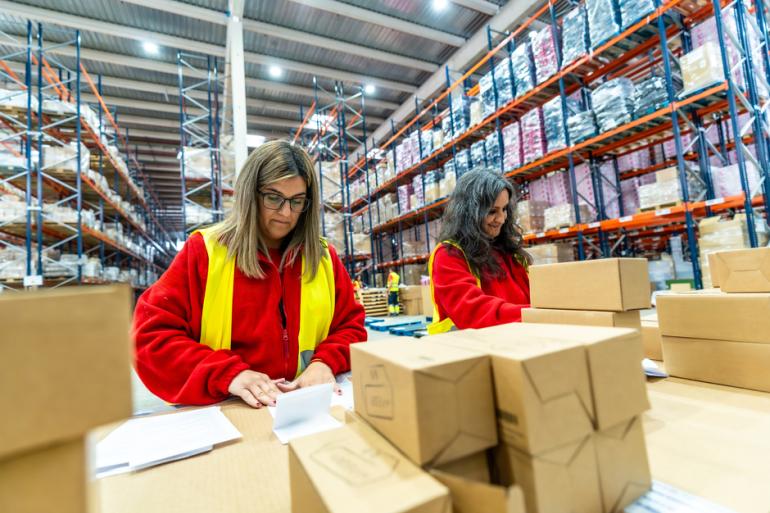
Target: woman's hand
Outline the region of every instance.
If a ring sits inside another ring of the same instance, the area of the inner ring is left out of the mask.
[[[272,380],[265,374],[249,370],[244,370],[235,377],[229,385],[228,392],[232,395],[240,397],[249,405],[255,408],[260,408],[264,405],[275,406],[277,396],[282,393],[275,384],[286,381],[284,379]]]
[[[310,363],[304,371],[298,378],[291,382],[276,383],[277,387],[284,392],[288,392],[299,388],[328,383],[334,383],[334,391],[339,394],[341,392],[335,381],[335,377],[330,367],[324,363],[319,361],[315,361]]]

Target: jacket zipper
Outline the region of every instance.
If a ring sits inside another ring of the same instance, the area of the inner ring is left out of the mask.
[[[289,345],[289,337],[287,327],[287,322],[284,305],[283,298],[282,296],[279,303],[279,308],[281,317],[282,327],[282,344],[284,367],[284,379],[288,373]]]

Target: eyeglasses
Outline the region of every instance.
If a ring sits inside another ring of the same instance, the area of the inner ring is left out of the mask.
[[[296,198],[286,198],[279,194],[270,192],[264,192],[260,191],[259,194],[263,197],[264,206],[269,209],[279,211],[283,208],[284,204],[288,201],[290,208],[290,210],[296,213],[302,213],[306,211],[309,205],[309,201],[306,197]]]

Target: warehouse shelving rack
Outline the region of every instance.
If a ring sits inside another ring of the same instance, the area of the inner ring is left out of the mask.
[[[350,209],[353,215],[373,205],[378,197],[418,174],[442,164],[460,148],[464,148],[509,121],[557,96],[562,99],[562,114],[566,114],[566,96],[603,79],[626,75],[638,77],[661,67],[666,84],[667,102],[660,108],[613,130],[575,144],[570,141],[565,122],[566,148],[548,153],[534,161],[504,173],[521,187],[533,179],[554,171],[567,170],[570,177],[573,209],[579,217],[577,186],[574,169],[576,161],[587,162],[593,170],[591,178],[597,200],[598,221],[584,222],[578,217],[574,226],[524,236],[527,242],[534,243],[564,239],[576,240],[579,258],[632,254],[639,246],[657,242],[672,234],[685,233],[696,285],[701,286],[695,231],[695,219],[737,209],[746,211],[749,230],[754,230],[755,207],[767,211],[770,183],[768,179],[767,101],[759,93],[757,84],[768,83],[767,29],[763,3],[737,0],[728,3],[717,0],[705,5],[681,0],[670,0],[664,3],[656,1],[654,11],[603,43],[595,45],[592,52],[572,63],[561,63],[560,71],[520,97],[499,108],[484,120],[386,183],[378,185],[366,198],[351,202]],[[680,205],[651,212],[623,213],[616,219],[608,219],[602,207],[599,164],[606,160],[612,163],[618,181],[672,166],[677,166],[683,201]],[[688,29],[716,12],[717,38],[726,80],[685,96],[678,95],[673,84],[678,72],[678,56],[689,49]],[[380,146],[383,151],[392,147],[400,137],[428,116],[435,117],[434,110],[453,93],[478,94],[478,86],[467,88],[466,79],[508,48],[536,21],[550,23],[552,33],[558,33],[557,3],[547,2],[529,19],[505,37],[478,62]],[[744,194],[728,198],[715,198],[711,182],[709,156],[716,155],[727,163],[728,151],[734,148]],[[620,174],[615,163],[618,155],[667,140],[673,140],[676,153],[645,169]],[[374,226],[372,233],[390,233],[441,215],[446,199],[441,200]],[[727,45],[729,39],[738,50],[746,88],[741,90],[735,78],[735,65],[728,62]],[[747,29],[750,25],[759,36],[762,49],[761,66],[753,62]],[[763,191],[750,191],[745,167],[748,159],[760,172]],[[691,198],[688,184],[694,180],[704,184],[705,195]],[[733,10],[737,30],[733,34],[722,21],[727,9]],[[719,132],[719,146],[708,141],[706,135],[711,129]],[[729,121],[733,140],[726,141],[721,120]],[[683,143],[682,132],[697,134],[686,148]],[[748,113],[749,124],[739,126],[739,115]],[[754,142],[757,157],[750,155],[747,146]],[[351,171],[355,173],[364,162],[361,158]],[[757,244],[756,235],[750,235],[752,247]],[[451,102],[443,115],[452,115]],[[383,267],[402,262],[379,262]],[[427,260],[427,251],[415,261]],[[756,19],[747,15],[748,11],[756,13]],[[716,123],[704,121],[716,116]]]
[[[352,93],[347,92],[341,82],[334,82],[331,88],[326,88],[314,77],[314,100],[307,111],[300,108],[299,115],[301,122],[294,134],[293,141],[302,144],[310,153],[316,166],[322,203],[321,216],[322,234],[326,237],[341,230],[343,237],[340,247],[336,248],[344,262],[351,277],[362,277],[367,280],[376,259],[373,240],[370,235],[369,252],[356,251],[353,220],[345,207],[349,202],[351,180],[347,178],[349,174],[350,144],[367,149],[367,141],[364,89],[359,87]],[[371,217],[367,217],[366,229],[371,226]],[[361,168],[366,172],[368,163]]]
[[[134,182],[120,156],[109,152],[103,120],[106,116],[116,137],[121,137],[113,116],[108,110],[96,85],[80,60],[80,34],[76,31],[46,31],[45,36],[60,42],[50,42],[44,38],[44,25],[27,22],[26,45],[6,34],[0,34],[0,77],[12,87],[0,110],[1,149],[6,156],[0,179],[3,192],[23,198],[24,215],[6,219],[0,225],[0,248],[14,253],[24,260],[23,276],[2,274],[0,288],[17,290],[23,287],[56,287],[72,284],[106,282],[102,277],[84,276],[83,269],[89,256],[97,255],[101,267],[124,258],[128,266],[148,276],[148,269],[161,270],[154,260],[167,257],[165,243],[149,237],[145,226],[155,224],[160,233],[166,233],[150,210],[143,192]],[[144,207],[133,216],[128,212],[117,195],[96,178],[83,152],[86,148],[98,163],[99,179],[104,178],[105,169],[115,170],[115,191],[125,184],[124,198]],[[144,254],[123,244],[115,237],[108,236],[104,226],[107,217],[144,239]],[[43,145],[56,148],[74,147],[74,156],[62,158],[57,162],[44,161]],[[64,223],[52,215],[52,209],[66,206],[76,217]],[[62,263],[49,257],[53,250],[69,250],[77,259]],[[66,62],[53,52],[64,45],[74,49],[74,58]],[[89,89],[98,100],[92,109],[82,101],[81,93]],[[86,206],[94,210],[95,222],[88,224],[84,218]],[[22,77],[14,71],[13,64],[23,63]],[[22,101],[10,101],[15,97]]]
[[[219,71],[218,61],[215,57],[191,54],[179,51],[177,56],[179,99],[180,145],[179,155],[182,192],[182,215],[187,235],[202,227],[221,221],[225,214],[225,196],[232,195],[235,175],[234,170],[223,171],[220,150],[220,136],[222,128],[222,112],[220,108],[220,95],[224,90],[224,77]],[[192,171],[197,167],[190,164],[194,160],[205,160],[205,166],[198,167],[205,170],[206,176]]]

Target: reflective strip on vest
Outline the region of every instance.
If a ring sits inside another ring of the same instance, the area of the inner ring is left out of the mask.
[[[399,287],[400,277],[396,272],[391,272],[388,277],[389,288],[388,286],[389,292],[399,292]]]
[[[227,248],[217,241],[211,228],[197,231],[203,236],[209,260],[201,324],[201,342],[215,350],[231,348],[232,308],[235,271],[235,260],[228,257]],[[306,368],[312,358],[318,344],[327,338],[335,310],[335,280],[332,262],[327,250],[321,260],[315,278],[311,280],[305,274],[305,257],[302,257],[302,277],[300,311],[299,348],[298,352],[297,377]],[[324,250],[329,246],[322,239]]]
[[[463,250],[456,242],[447,240],[437,245],[431,253],[428,266],[430,280],[431,296],[433,307],[433,322],[427,326],[427,330],[430,335],[443,333],[451,331],[456,327],[450,317],[441,320],[435,297],[435,291],[433,275],[433,268],[435,255],[439,248],[444,244],[451,245],[460,251],[465,259],[470,272],[473,273]],[[479,277],[474,275],[478,287],[481,288],[481,283]]]

